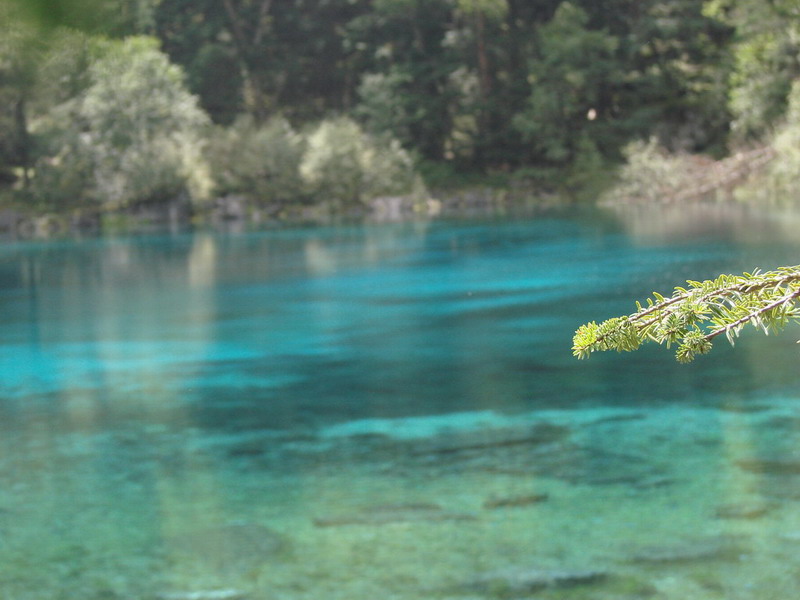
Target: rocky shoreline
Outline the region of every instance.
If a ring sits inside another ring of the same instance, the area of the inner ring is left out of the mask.
[[[529,211],[538,207],[564,204],[556,196],[539,194],[527,187],[496,188],[483,186],[454,190],[443,190],[421,197],[412,195],[377,197],[362,206],[344,208],[330,203],[287,205],[254,203],[241,196],[231,195],[216,198],[204,208],[193,207],[186,197],[157,204],[145,204],[112,212],[84,208],[61,211],[32,211],[24,207],[0,207],[0,237],[15,239],[45,239],[74,235],[126,231],[172,231],[201,226],[233,231],[279,224],[323,224],[342,221],[389,222],[452,217],[480,217]]]

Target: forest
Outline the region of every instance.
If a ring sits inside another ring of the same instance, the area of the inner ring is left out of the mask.
[[[432,197],[473,186],[586,202],[607,194],[649,201],[690,197],[744,186],[742,177],[760,173],[748,196],[789,197],[800,180],[800,88],[800,6],[792,0],[137,0],[1,0],[0,5],[0,226],[7,227],[28,215],[57,214],[80,223],[139,213],[200,220],[210,215],[266,219],[311,214],[359,214],[381,199],[396,199],[411,210],[430,210]]]

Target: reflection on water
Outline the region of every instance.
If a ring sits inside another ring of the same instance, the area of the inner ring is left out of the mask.
[[[662,348],[577,362],[569,354],[571,334],[580,323],[633,310],[633,299],[693,278],[797,262],[796,214],[764,215],[715,207],[698,212],[545,213],[531,220],[294,229],[230,236],[210,234],[6,245],[0,256],[0,598],[173,599],[177,600],[367,598],[763,599],[797,597],[800,529],[800,418],[795,378],[798,349],[790,332],[779,338],[743,337],[734,352],[723,346],[689,366],[677,366]]]

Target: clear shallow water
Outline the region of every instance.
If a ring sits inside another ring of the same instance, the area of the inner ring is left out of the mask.
[[[633,300],[691,279],[797,263],[799,214],[755,215],[726,208],[694,211],[546,212],[533,219],[287,229],[239,235],[198,234],[8,244],[0,248],[0,559],[0,597],[17,598],[472,598],[789,598],[800,591],[800,470],[796,331],[765,339],[753,334],[688,366],[678,366],[663,348],[575,361],[570,354],[571,335],[578,324],[632,311]]]

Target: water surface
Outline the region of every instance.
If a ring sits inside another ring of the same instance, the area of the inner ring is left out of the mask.
[[[775,338],[746,334],[733,350],[722,345],[689,366],[678,366],[663,347],[577,362],[570,354],[571,334],[579,324],[633,311],[633,301],[693,279],[797,263],[799,214],[707,207],[653,211],[545,211],[529,219],[290,228],[234,235],[209,233],[4,244],[0,256],[0,596],[27,598],[399,598],[789,598],[799,594],[800,470],[796,330]]]

